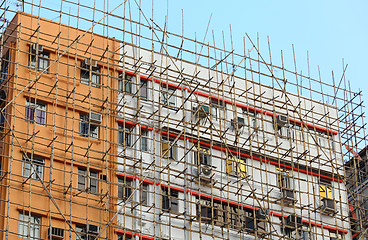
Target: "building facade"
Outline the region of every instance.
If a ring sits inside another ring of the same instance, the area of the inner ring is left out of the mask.
[[[2,34],[2,78],[1,93],[3,122],[1,154],[1,236],[5,239],[249,239],[353,239],[350,230],[348,196],[345,182],[337,107],[302,95],[289,92],[280,86],[265,85],[261,78],[273,79],[274,83],[286,82],[273,74],[263,75],[254,69],[245,67],[244,77],[233,74],[238,66],[232,66],[230,73],[221,68],[218,62],[212,67],[169,54],[167,45],[160,53],[126,42],[100,35],[19,11]],[[282,72],[286,69],[269,65]],[[244,57],[244,61],[256,61]]]

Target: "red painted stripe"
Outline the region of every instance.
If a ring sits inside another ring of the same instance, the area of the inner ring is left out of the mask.
[[[343,182],[343,180],[316,173],[311,171],[309,171],[288,165],[279,163],[277,162],[266,159],[253,156],[233,150],[229,150],[225,148],[219,146],[213,145],[211,146],[210,144],[200,141],[199,140],[200,145],[204,147],[212,148],[226,153],[226,152],[230,151],[234,155],[238,156],[238,154],[242,157],[264,162],[276,166],[281,167],[298,172],[304,173],[308,175],[316,176],[329,181],[342,182]],[[171,138],[175,138],[179,135],[173,133],[169,133],[165,131],[161,131],[162,136],[163,135],[169,135]],[[186,137],[185,140],[187,140],[190,142],[194,143],[198,143],[198,140],[193,139]],[[180,136],[180,138],[178,139],[184,140],[184,136]]]
[[[129,237],[137,236],[140,238],[138,239],[145,240],[154,240],[155,238],[143,235],[142,235],[138,233],[133,233],[128,231],[120,230],[116,230],[116,233],[119,235],[124,235],[124,234]],[[158,239],[156,238],[158,240],[160,239]]]
[[[136,176],[135,177],[127,174],[121,173],[117,173],[115,174],[119,177],[125,178],[124,177],[130,180],[134,180],[133,179],[140,181],[143,181],[144,185],[145,184],[154,185],[155,183],[153,181],[144,179],[145,180],[143,180],[140,178]]]
[[[162,188],[164,188],[168,189],[173,190],[184,193],[184,189],[178,188],[179,187],[169,186],[165,184],[160,184]]]
[[[193,93],[203,97],[210,98],[214,100],[222,101],[228,104],[234,105],[241,108],[246,109],[247,109],[251,112],[261,113],[270,116],[274,116],[276,117],[277,115],[271,112],[270,112],[252,107],[243,104],[232,102],[232,101],[213,96],[209,95],[209,94],[197,91],[194,91]],[[318,126],[312,124],[304,123],[308,128],[330,134],[336,135],[339,133],[338,132],[331,130]],[[157,79],[153,79],[155,82],[163,85],[167,85],[171,88],[182,89],[186,90],[185,89],[189,92],[191,92],[192,91],[188,88],[184,88],[174,84],[162,81]],[[295,119],[289,118],[289,121],[295,124],[300,125],[302,124],[301,121]],[[142,75],[140,75],[140,79],[152,81],[152,79]],[[136,75],[138,75],[132,72],[125,70],[125,73],[131,76]]]
[[[212,200],[218,203],[227,204],[228,204],[232,206],[241,207],[242,207],[249,210],[258,210],[259,208],[227,200],[205,194],[201,194],[197,192],[189,190],[185,192],[189,193],[194,196],[209,200],[214,199]],[[327,229],[331,231],[338,231],[341,233],[349,233],[347,232],[349,231],[340,229],[326,225],[322,225],[311,221],[306,220],[302,220],[303,223],[306,224],[319,227],[322,228]],[[177,187],[169,186],[165,184],[161,184],[159,183],[155,185],[160,185],[164,188],[168,188],[176,190],[176,191],[184,193],[184,189],[182,189]],[[270,210],[270,215],[282,218],[286,218],[289,216],[285,215],[282,215],[282,214],[271,211]]]
[[[124,124],[129,127],[133,127],[137,125],[143,130],[145,130],[152,131],[153,129],[154,128],[143,125],[132,122],[125,120],[121,119],[117,119],[117,122],[121,124]]]

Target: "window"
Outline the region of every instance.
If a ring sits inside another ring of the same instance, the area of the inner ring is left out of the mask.
[[[122,74],[120,77],[119,84],[118,89],[119,87],[119,91],[127,93],[132,93],[132,76],[126,74]]]
[[[118,198],[124,199],[125,200],[129,198],[131,196],[133,187],[133,181],[130,179],[122,178],[118,178]]]
[[[20,213],[19,215],[18,230],[18,237],[20,238],[34,240],[39,239],[40,237],[41,218],[37,216],[28,214],[24,214]]]
[[[162,147],[162,157],[165,157],[174,160],[178,160],[177,157],[177,146],[178,145],[174,144],[174,140],[170,139],[169,141],[162,139],[161,145]]]
[[[79,132],[81,136],[88,137],[96,138],[97,139],[99,135],[99,126],[97,121],[94,121],[90,120],[90,118],[88,114],[82,114],[81,112],[80,117]]]
[[[39,102],[35,102],[35,100],[30,100],[32,101],[27,100],[26,103],[26,108],[25,115],[27,120],[40,124],[45,125],[46,123],[46,104]]]
[[[148,81],[144,80],[141,79],[140,95],[141,99],[148,99]]]
[[[252,129],[256,129],[256,116],[254,112],[249,112],[249,110],[247,109],[243,109],[244,125],[244,126],[249,128],[249,132]]]
[[[203,222],[211,222],[213,218],[214,219],[217,219],[217,210],[215,209],[213,209],[212,205],[211,200],[209,200],[199,199],[198,203],[196,207],[197,211],[197,218]]]
[[[43,50],[43,46],[41,45],[34,44],[30,46],[30,52],[29,57],[30,55],[29,62],[29,67],[34,70],[43,71],[46,70],[49,67],[49,53]],[[38,48],[38,51],[35,49]]]
[[[100,86],[100,68],[95,60],[88,61],[88,59],[84,60],[86,61],[82,61],[81,65],[80,74],[81,83],[84,84],[89,85],[89,82],[91,82],[91,86],[99,88]],[[90,64],[91,62],[92,64],[92,65]]]
[[[211,114],[214,119],[224,119],[224,102],[222,101],[216,100],[212,100],[211,105]]]
[[[119,135],[119,144],[120,144],[127,147],[131,147],[133,144],[133,138],[132,131],[135,129],[127,126],[126,125],[124,129],[124,125],[120,124],[118,125]]]
[[[246,160],[237,158],[232,155],[228,155],[226,158],[227,166],[227,173],[236,175],[241,177],[244,178],[246,177],[247,169]]]
[[[1,62],[0,78],[0,82],[4,81],[7,77],[8,76],[9,64],[9,51],[2,57]]]
[[[118,235],[118,240],[131,240],[132,238],[132,237],[130,234],[129,236],[125,235]]]
[[[320,183],[319,189],[320,193],[320,199],[324,199],[325,198],[329,199],[333,199],[332,188],[333,187],[329,184],[324,183]]]
[[[176,98],[175,93],[176,89],[170,88],[166,89],[166,87],[163,87],[162,92],[161,101],[163,105],[168,106],[176,106]]]
[[[93,193],[97,193],[98,191],[98,172],[93,171],[89,171],[89,173],[86,169],[80,168],[78,168],[78,186],[77,186],[79,190],[92,192]]]
[[[296,141],[303,142],[304,140],[304,135],[302,127],[297,125],[292,125],[290,131],[290,137],[294,142]]]
[[[289,124],[285,124],[284,126],[277,125],[277,131],[279,136],[283,138],[285,138],[290,137],[289,128]]]
[[[162,209],[174,212],[178,212],[178,191],[171,189],[166,188],[162,188]]]
[[[76,230],[76,240],[82,239],[80,240],[86,240],[87,238],[87,230],[85,225],[76,225],[75,232]]]
[[[211,158],[210,150],[205,148],[200,148],[198,149],[195,147],[194,146],[195,152],[194,156],[195,164],[199,165],[203,165],[210,166],[212,165]]]
[[[144,151],[149,151],[149,131],[147,130],[141,130],[141,150]]]
[[[148,205],[149,203],[148,204],[149,189],[149,185],[147,184],[141,184],[140,199],[140,203],[144,205]]]
[[[276,169],[278,174],[277,173],[278,181],[278,186],[279,188],[283,188],[292,189],[291,183],[289,175],[289,171],[288,170],[280,169],[282,168],[278,168]]]
[[[343,239],[342,235],[339,233],[334,232],[330,232],[329,234],[330,236],[330,240],[338,240]]]
[[[76,234],[75,240],[95,240],[98,234],[97,232],[94,233],[90,231],[89,232],[86,225],[81,225],[77,224],[75,228]],[[94,227],[99,227],[97,226],[96,226]]]
[[[39,179],[43,180],[44,159],[35,156],[34,155],[32,159],[30,154],[28,157],[24,156],[23,159],[24,159],[23,166],[23,177],[40,180]],[[33,168],[32,166],[33,164]]]

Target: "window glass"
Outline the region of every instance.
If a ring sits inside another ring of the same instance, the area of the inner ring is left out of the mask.
[[[87,174],[87,170],[79,168],[78,169],[78,184],[77,188],[81,190],[86,190]]]
[[[148,99],[148,81],[144,80],[141,79],[140,95],[141,98],[144,99]]]
[[[89,182],[90,180],[89,188],[90,192],[97,193],[98,191],[98,172],[90,171],[90,177]]]
[[[227,173],[232,174],[243,177],[244,178],[246,177],[247,169],[246,160],[242,159],[240,159],[232,155],[227,155],[226,159],[227,165]]]
[[[173,160],[177,160],[177,145],[175,144],[174,143],[172,139],[171,139],[168,141],[167,141],[163,139],[162,140],[161,144],[162,148],[162,156],[168,158],[172,159]]]
[[[44,159],[34,156],[33,155],[33,160],[29,154],[28,157],[24,156],[23,169],[23,176],[27,178],[35,179],[43,179]],[[32,166],[33,163],[33,168]]]
[[[213,118],[213,119],[217,120],[220,119],[224,119],[224,103],[221,101],[216,100],[212,100],[211,105],[211,114]]]
[[[91,82],[91,86],[99,88],[100,86],[100,67],[95,65],[93,66],[86,64],[85,61],[82,61],[81,63],[80,74],[81,83],[84,84],[89,85],[89,82]],[[93,62],[94,62],[94,60],[90,60]]]
[[[45,51],[35,51],[35,48],[34,50],[33,45],[30,46],[29,61],[29,67],[34,70],[44,71],[45,70],[46,74],[48,72],[46,69],[49,67],[49,53]],[[35,45],[36,48],[37,46],[40,50],[41,45]]]
[[[140,199],[140,203],[145,204],[143,205],[148,205],[149,203],[148,204],[149,189],[149,185],[147,184],[142,184],[141,186]]]
[[[35,102],[35,100],[27,100],[26,103],[26,109],[25,113],[26,119],[37,123],[40,124],[45,125],[46,123],[46,104],[39,102]]]
[[[178,198],[179,194],[178,191],[171,189],[166,188],[162,188],[162,209],[171,211],[176,212],[178,212]]]
[[[254,112],[251,112],[247,110],[249,109],[243,109],[243,111],[244,125],[248,128],[250,129],[248,130],[255,129],[256,127],[256,117]]]
[[[320,198],[322,199],[326,198],[331,199],[333,199],[332,190],[332,186],[328,184],[321,183],[319,187],[320,193]]]
[[[124,199],[128,199],[132,193],[133,183],[133,181],[129,179],[119,178],[118,179],[118,198]]]
[[[18,228],[18,237],[24,239],[26,239],[35,240],[40,238],[40,236],[41,218],[37,216],[33,215],[24,214],[20,213],[19,215]]]
[[[166,106],[176,106],[176,98],[175,93],[176,89],[168,88],[168,89],[164,86],[163,86],[161,99],[162,103]]]
[[[122,78],[119,81],[119,91],[128,93],[132,93],[132,76],[126,74],[122,74],[120,77]]]
[[[99,136],[99,126],[97,122],[96,121],[94,122],[90,121],[89,115],[80,113],[79,130],[80,135],[86,137],[98,138]]]
[[[278,174],[277,173],[278,181],[278,187],[280,188],[284,188],[291,189],[290,179],[289,175],[289,171],[288,170],[280,169],[282,168],[278,168],[276,169]]]
[[[125,129],[123,124],[119,124],[118,126],[119,134],[119,140],[118,138],[119,144],[124,145],[128,147],[131,147],[133,143],[133,136],[132,131],[135,129],[125,126]]]
[[[149,131],[145,130],[141,130],[141,150],[144,151],[149,151]]]
[[[194,151],[194,156],[195,164],[199,165],[203,165],[210,166],[212,165],[211,159],[210,150],[206,148],[202,148],[196,149],[198,148],[194,147],[195,153]]]

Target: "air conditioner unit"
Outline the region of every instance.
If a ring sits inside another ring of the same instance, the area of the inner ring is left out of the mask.
[[[293,214],[289,215],[286,219],[286,223],[285,223],[287,227],[295,228],[295,226],[299,227],[302,226],[302,218]]]
[[[196,109],[195,110],[197,113],[198,118],[205,118],[209,113],[210,115],[210,111],[209,106],[203,105],[198,105]]]
[[[92,234],[93,234],[97,235],[99,232],[99,226],[90,224],[88,224],[87,227],[87,233]]]
[[[97,113],[91,112],[90,111],[90,115],[89,117],[90,121],[95,122],[101,123],[102,119],[102,115]]]
[[[336,212],[335,200],[326,198],[322,199],[322,205],[321,209],[324,213],[331,214],[335,214]]]
[[[36,53],[37,51],[37,45],[38,47],[38,52],[43,52],[43,45],[38,44],[38,46],[35,42],[33,45],[32,43],[32,51]]]
[[[213,177],[212,167],[207,165],[200,165],[198,168],[198,178],[199,176],[201,180],[206,181],[211,181],[212,175]]]
[[[294,191],[291,189],[289,189],[283,188],[281,194],[281,196],[282,200],[290,203],[294,203],[295,202]]]
[[[283,126],[288,123],[288,119],[287,116],[283,115],[279,115],[276,117],[276,121],[277,125],[282,126]]]
[[[244,118],[238,117],[237,119],[233,119],[231,120],[231,124],[234,128],[238,128],[239,129],[243,127],[244,125],[245,127],[245,123]]]
[[[82,63],[82,66],[86,68],[89,68],[89,66],[96,67],[97,67],[97,61],[92,59],[87,58],[86,57]]]
[[[257,210],[256,211],[256,218],[259,219],[266,219],[266,215],[270,214],[269,213],[267,209],[263,210],[260,208]]]
[[[64,239],[64,229],[60,228],[52,227],[50,227],[48,231],[49,235],[50,238],[51,236],[51,239]]]

